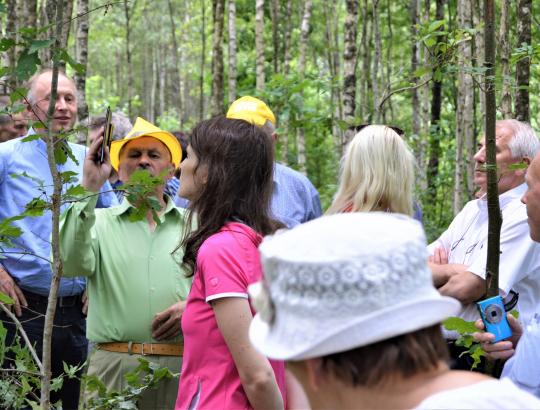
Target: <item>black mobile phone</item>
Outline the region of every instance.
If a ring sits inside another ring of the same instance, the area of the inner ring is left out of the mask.
[[[99,162],[103,164],[105,157],[105,147],[108,147],[110,150],[110,147],[112,140],[113,131],[114,127],[112,123],[112,114],[110,108],[111,107],[107,107],[106,116],[106,121],[104,127],[104,137],[100,148],[99,155]]]

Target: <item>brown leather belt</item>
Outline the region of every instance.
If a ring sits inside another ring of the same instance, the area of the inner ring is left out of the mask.
[[[98,343],[97,346],[100,349],[113,352],[146,355],[171,356],[183,356],[183,344],[173,344],[151,343],[114,342],[108,343]]]

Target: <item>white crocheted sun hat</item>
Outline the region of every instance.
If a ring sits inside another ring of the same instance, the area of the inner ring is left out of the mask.
[[[323,356],[353,349],[431,326],[458,312],[461,306],[455,299],[441,296],[433,286],[431,273],[427,265],[427,252],[425,235],[420,224],[407,216],[374,212],[338,214],[323,217],[265,238],[259,249],[265,275],[265,282],[250,286],[253,304],[258,312],[251,323],[250,338],[255,347],[269,358],[284,360],[297,360]]]

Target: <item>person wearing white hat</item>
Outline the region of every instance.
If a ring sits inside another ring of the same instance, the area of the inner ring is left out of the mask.
[[[250,338],[254,346],[266,357],[288,361],[288,367],[298,379],[314,409],[353,408],[357,409],[456,408],[539,408],[540,401],[507,381],[503,382],[475,373],[450,370],[447,364],[448,353],[440,328],[440,321],[459,312],[460,304],[453,298],[441,296],[433,286],[427,262],[427,250],[425,236],[419,223],[404,215],[375,212],[330,215],[304,224],[294,229],[266,237],[259,248],[264,271],[265,281],[250,288],[254,306],[258,311],[250,327]]]
[[[131,216],[138,206],[125,197],[119,206],[107,209],[95,209],[95,196],[89,195],[69,207],[61,218],[60,244],[65,276],[87,276],[89,300],[87,338],[96,345],[89,361],[88,374],[99,378],[109,390],[122,391],[127,385],[124,375],[140,366],[139,358],[143,358],[160,367],[165,367],[177,374],[181,369],[183,350],[180,320],[191,283],[181,266],[182,249],[175,249],[187,227],[184,210],[175,207],[171,198],[164,194],[165,180],[171,177],[181,158],[181,148],[176,137],[139,117],[130,132],[122,139],[114,141],[104,163],[99,163],[98,156],[102,135],[92,142],[84,164],[83,187],[94,193],[109,176],[113,167],[117,170],[121,180],[126,181],[137,170],[146,170],[152,177],[163,177],[163,183],[155,187],[154,193],[159,206],[157,217],[148,211],[143,220],[133,221]],[[138,402],[138,409],[172,408],[176,399],[178,378],[161,381],[156,389],[146,389]],[[84,399],[86,405],[98,395],[94,392],[86,392]]]

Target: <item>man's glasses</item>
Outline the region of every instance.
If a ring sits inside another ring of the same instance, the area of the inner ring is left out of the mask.
[[[374,124],[365,123],[367,124],[354,125],[349,127],[348,130],[356,133],[361,131],[363,129]],[[397,133],[400,137],[403,137],[405,133],[404,132],[401,128],[394,126],[390,125],[386,125],[384,126],[392,130]]]

